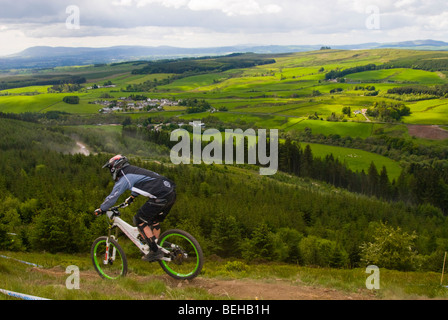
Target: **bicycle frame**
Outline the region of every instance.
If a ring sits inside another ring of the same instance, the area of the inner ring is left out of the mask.
[[[151,251],[148,245],[141,242],[138,238],[140,233],[137,227],[134,227],[127,223],[119,217],[114,215],[114,211],[108,211],[106,214],[110,220],[111,227],[110,225],[108,239],[112,238],[117,241],[117,232],[115,236],[111,235],[112,229],[116,227],[122,231],[138,248],[145,256],[147,254]],[[115,261],[116,250],[114,249],[111,256],[109,254],[109,239],[106,244],[106,254],[104,264],[108,264],[109,259],[112,259],[112,261]],[[165,254],[169,254],[169,251],[159,246],[159,247]],[[165,257],[160,260],[171,261],[170,258]]]
[[[140,234],[137,227],[133,227],[117,216],[113,217],[113,212],[109,210],[106,214],[111,221],[112,223],[109,232],[109,238],[111,235],[111,231],[114,227],[118,227],[139,249],[142,253],[147,254],[148,254],[150,250],[148,245],[147,244],[143,244],[138,238]],[[115,240],[117,240],[117,236],[113,236]]]

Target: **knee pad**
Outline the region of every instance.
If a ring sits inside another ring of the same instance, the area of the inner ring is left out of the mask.
[[[134,224],[145,239],[146,240],[147,238],[145,233],[144,230],[149,224],[145,221],[138,217],[138,215],[137,215],[133,217],[133,222]]]

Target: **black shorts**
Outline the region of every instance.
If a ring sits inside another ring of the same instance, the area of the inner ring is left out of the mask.
[[[176,198],[176,192],[174,191],[163,199],[150,199],[139,209],[137,213],[134,217],[134,224],[137,226],[143,223],[147,223],[149,225],[153,225],[164,221],[166,217],[169,213],[175,202]]]

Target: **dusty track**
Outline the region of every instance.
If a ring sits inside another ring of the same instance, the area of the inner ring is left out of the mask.
[[[199,288],[205,290],[210,294],[220,299],[255,300],[376,300],[375,296],[370,292],[366,290],[356,293],[350,293],[328,288],[309,286],[302,283],[279,279],[266,281],[249,279],[227,280],[200,277],[190,281],[178,281],[173,279],[166,275],[160,276],[139,276],[132,274],[128,277],[139,279],[140,278],[145,281],[157,280],[165,282],[166,286],[170,288]],[[59,278],[65,278],[68,276],[62,268],[55,267],[50,269],[33,268],[31,272],[38,272]],[[80,277],[86,281],[95,281],[99,278],[95,271],[81,271]],[[155,299],[165,299],[162,296]]]
[[[252,280],[219,280],[198,278],[185,286],[195,286],[206,289],[209,293],[219,297],[230,298],[256,300],[373,300],[374,296],[358,293],[347,293],[333,289],[322,288],[307,286],[297,283],[291,283],[288,281],[277,280],[274,282],[267,282]]]

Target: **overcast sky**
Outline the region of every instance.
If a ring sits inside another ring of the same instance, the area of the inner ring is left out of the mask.
[[[155,46],[166,45],[182,47],[209,47],[246,44],[281,45],[320,44],[324,45],[353,44],[372,42],[391,42],[422,39],[430,39],[448,41],[448,0],[442,0],[273,0],[50,0],[0,0],[0,55],[12,54],[33,46],[41,45],[54,46],[103,47],[119,45],[136,45]]]

